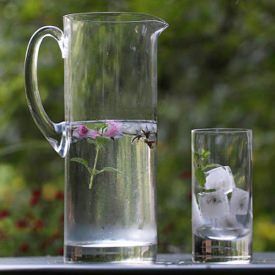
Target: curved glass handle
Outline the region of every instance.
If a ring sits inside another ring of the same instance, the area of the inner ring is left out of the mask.
[[[63,52],[63,32],[59,28],[52,26],[46,26],[37,30],[30,39],[26,54],[25,63],[25,86],[26,94],[28,105],[33,118],[38,127],[49,142],[58,154],[59,153],[63,158],[66,154],[68,149],[68,136],[66,132],[67,130],[66,124],[63,122],[59,123],[55,123],[51,121],[44,109],[42,103],[41,98],[39,93],[37,75],[37,64],[38,54],[41,42],[46,37],[51,37],[55,39],[58,43],[62,54]]]

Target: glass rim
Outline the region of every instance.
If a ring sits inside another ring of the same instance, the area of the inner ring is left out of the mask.
[[[201,128],[197,129],[192,129],[191,132],[194,133],[205,133],[218,134],[235,133],[252,133],[252,129],[244,128]]]
[[[155,22],[163,24],[166,28],[169,24],[159,17],[144,13],[134,12],[84,12],[82,13],[73,13],[65,15],[62,17],[73,21],[91,21],[95,23],[138,23]],[[104,20],[104,16],[108,17],[116,17],[121,16],[123,17],[118,20],[112,20],[111,18],[107,19],[105,18]],[[102,16],[102,19],[96,18],[98,16]],[[122,20],[124,16],[125,20]],[[129,19],[131,17],[134,19]],[[93,16],[95,20],[93,20]]]

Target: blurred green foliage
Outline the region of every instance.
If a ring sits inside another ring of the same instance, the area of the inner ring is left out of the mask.
[[[158,170],[157,181],[159,252],[191,252],[191,204],[190,131],[194,128],[217,127],[239,127],[252,128],[254,136],[254,250],[259,251],[275,250],[275,208],[273,199],[275,171],[273,167],[275,160],[275,110],[274,106],[275,94],[275,2],[266,0],[200,0],[196,1],[182,0],[119,0],[115,1],[99,0],[64,1],[44,0],[0,0],[0,142],[0,256],[23,255],[56,255],[62,253],[63,231],[62,217],[63,209],[62,197],[64,177],[63,162],[44,139],[30,116],[25,99],[23,70],[25,53],[28,41],[35,30],[44,25],[55,25],[62,28],[62,16],[67,13],[106,11],[132,11],[148,13],[163,18],[171,26],[160,36],[158,48],[159,118]],[[63,63],[57,44],[50,39],[46,39],[41,48],[39,58],[39,77],[40,89],[46,111],[54,121],[63,121]]]

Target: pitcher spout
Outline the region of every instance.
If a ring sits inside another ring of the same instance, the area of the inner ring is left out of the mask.
[[[160,18],[152,16],[149,17],[152,17],[152,30],[154,34],[154,35],[158,35],[162,33],[165,29],[169,27],[169,24],[167,22]]]

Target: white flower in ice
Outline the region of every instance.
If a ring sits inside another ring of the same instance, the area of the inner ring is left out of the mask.
[[[240,226],[237,220],[235,215],[229,214],[225,216],[220,219],[219,220],[219,226],[223,228],[236,228],[240,227]]]
[[[235,186],[235,184],[234,179],[231,170],[229,166],[222,166],[210,170],[205,173],[206,175],[205,189],[210,189],[221,190],[225,193],[230,193]]]
[[[229,204],[227,196],[223,191],[219,190],[219,191],[212,192],[208,192],[200,193],[198,199],[199,203],[199,207],[201,211],[202,217],[206,219],[219,218],[223,217],[229,214],[230,213],[229,208]]]
[[[235,215],[245,215],[248,213],[249,203],[249,192],[246,191],[239,188],[234,188],[232,194],[232,196],[230,202],[230,206],[231,212]]]

